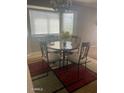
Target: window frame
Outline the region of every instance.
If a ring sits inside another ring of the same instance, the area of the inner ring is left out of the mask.
[[[62,31],[64,31],[64,13],[67,14],[72,13],[73,15],[73,20],[72,27],[73,25],[72,29],[72,33],[69,34],[73,34],[74,30],[74,23],[75,19],[74,21],[75,15],[73,11],[69,11],[71,12],[66,12],[62,13]],[[65,32],[66,32],[66,31],[65,30]]]
[[[59,26],[60,24],[60,13],[56,11],[49,10],[37,9],[32,8],[28,8],[27,13],[28,11],[28,21],[29,25],[28,28],[30,28],[30,32],[33,37],[44,37],[48,35],[55,35],[55,36],[60,34],[33,34],[31,31],[31,21],[30,23],[31,19],[30,21],[30,15],[29,11],[31,10],[36,11],[46,12],[49,13],[47,12],[54,13],[58,13],[59,15]],[[60,25],[59,28],[60,29]],[[61,30],[59,30],[59,31],[60,31]]]
[[[48,34],[32,34],[31,30],[31,26],[30,17],[29,10],[41,11],[46,12],[59,13],[59,27],[60,31],[59,29],[60,33],[61,33],[63,29],[63,13],[52,10],[48,10],[33,8],[29,8],[28,6],[27,11],[27,20],[28,28],[30,32],[31,36],[36,37],[44,37],[50,35]],[[74,17],[73,15],[73,28],[72,35],[75,34],[76,29],[77,25],[76,27],[77,20],[76,22],[77,16],[77,12],[73,10],[69,11],[71,12],[63,12],[66,13],[73,13]],[[58,36],[60,34],[49,34],[52,35]]]

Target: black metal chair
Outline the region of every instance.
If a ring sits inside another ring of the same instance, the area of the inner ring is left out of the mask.
[[[68,55],[72,55],[74,53],[78,53],[79,51],[78,45],[79,47],[80,45],[80,38],[77,36],[73,35],[71,36],[66,40],[71,41],[73,47],[74,46],[78,48],[73,50],[69,51],[71,50],[67,51],[66,51],[65,55],[67,56],[65,56],[67,63],[68,66]]]
[[[72,55],[68,55],[68,61],[75,63],[79,65],[81,64],[85,64],[85,67],[86,69],[87,57],[90,46],[90,43],[88,42],[83,42],[82,41],[81,46],[79,50],[81,50],[77,53],[73,53]]]
[[[81,39],[80,38],[80,37],[73,35],[70,37],[70,41],[72,42],[72,46],[76,46],[76,47],[80,46]],[[79,48],[76,49],[69,52],[72,54],[73,53],[78,53],[79,52]]]
[[[55,67],[55,63],[59,62],[59,66],[60,65],[60,61],[61,59],[60,55],[60,51],[55,51],[51,49],[49,50],[47,46],[47,42],[46,41],[42,41],[40,44],[41,48],[41,50],[43,53],[43,60],[45,60],[51,68],[54,68]]]

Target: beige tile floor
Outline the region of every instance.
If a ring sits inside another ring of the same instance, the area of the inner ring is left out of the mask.
[[[35,91],[35,93],[51,93],[57,89],[62,88],[60,87],[64,87],[63,86],[59,80],[57,78],[52,71],[50,71],[48,76],[44,78],[33,81],[33,84],[34,88],[41,88],[44,90],[40,91]],[[94,81],[86,85],[79,89],[78,89],[72,93],[97,93],[97,80]],[[96,72],[97,71],[96,67],[97,69],[96,60],[92,59],[89,60],[92,62],[87,63],[87,67],[93,71]],[[56,93],[69,93],[65,90],[67,89],[63,89],[60,91]]]

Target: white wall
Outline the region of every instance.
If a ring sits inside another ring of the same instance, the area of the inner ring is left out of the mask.
[[[96,46],[97,40],[97,25],[96,27],[97,23],[97,9],[95,8],[83,7],[79,7],[78,10],[77,25],[77,31],[79,36],[81,37],[82,41],[88,41],[94,43],[95,43]]]
[[[82,7],[78,7],[77,10],[77,25],[76,23],[77,27],[76,30],[78,32],[78,36],[82,39],[81,40],[85,42],[86,41],[90,42],[91,44],[90,49],[88,55],[89,56],[93,58],[97,59],[97,10],[96,8]]]

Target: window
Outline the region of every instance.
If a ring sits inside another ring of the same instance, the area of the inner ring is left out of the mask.
[[[60,32],[60,14],[56,12],[49,12],[45,11],[35,10],[30,9],[29,11],[30,19],[31,33],[34,35],[44,35],[51,34],[49,35],[54,34],[59,34]],[[62,24],[61,31],[68,32],[71,34],[73,33],[74,23],[74,13],[72,12],[68,13],[63,13],[62,16],[62,22],[61,22]]]
[[[63,31],[65,32],[69,32],[71,35],[73,32],[73,28],[74,14],[72,13],[63,13]]]
[[[59,34],[60,30],[59,23],[59,13],[49,12],[43,11],[29,10],[30,20],[31,29],[31,33],[36,35],[37,34]]]

